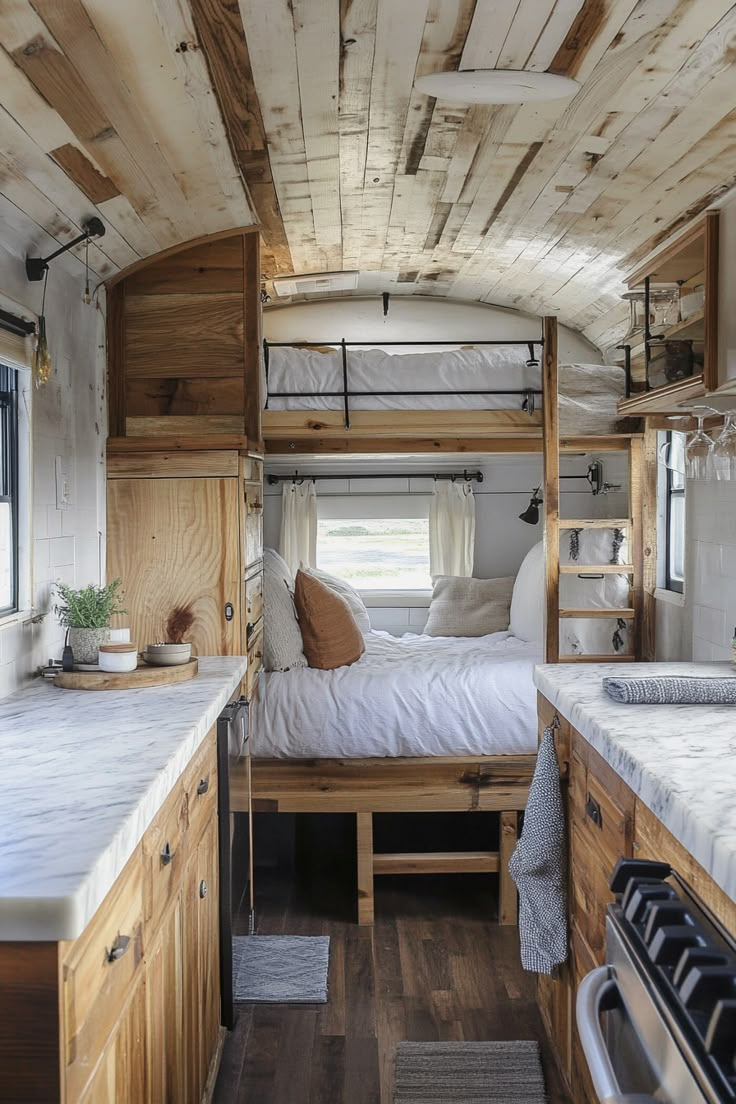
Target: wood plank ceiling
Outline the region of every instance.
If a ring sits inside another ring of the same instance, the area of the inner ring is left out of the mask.
[[[99,0],[0,0],[0,220],[37,231],[37,244],[67,240],[90,214],[98,214],[108,226],[106,237],[90,248],[90,265],[101,279],[152,253],[200,235],[260,222],[264,275],[358,269],[360,293],[418,293],[503,304],[537,313],[552,312],[605,349],[619,337],[627,313],[620,299],[623,276],[656,246],[736,182],[736,4],[720,0]],[[574,99],[518,106],[467,106],[431,99],[414,91],[415,75],[456,68],[527,68],[568,74],[582,83]]]

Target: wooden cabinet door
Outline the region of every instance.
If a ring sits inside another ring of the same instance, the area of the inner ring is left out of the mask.
[[[235,478],[162,478],[158,479],[114,479],[108,481],[108,578],[121,577],[133,636],[141,648],[148,642],[173,639],[177,625],[182,626],[184,639],[192,642],[197,655],[241,654],[241,570],[239,534],[239,480]]]
[[[80,1099],[78,1104],[141,1104],[146,1098],[146,998],[144,981],[141,977],[120,1018],[118,1028],[108,1043],[93,1077]]]
[[[182,898],[178,898],[164,919],[160,932],[148,957],[146,980],[147,1058],[147,1104],[178,1104],[188,1099],[186,1091],[184,1042],[183,965]]]
[[[183,954],[185,1023],[184,1028],[188,1084],[188,1100],[199,1102],[206,1084],[210,1060],[216,1049],[220,1020],[217,821],[212,817],[189,861],[183,889],[183,913],[184,929]]]

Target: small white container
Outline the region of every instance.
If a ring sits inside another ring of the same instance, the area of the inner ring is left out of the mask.
[[[100,670],[109,673],[125,673],[134,671],[137,666],[137,645],[133,643],[104,644],[99,648],[98,661]]]
[[[109,629],[109,643],[130,643],[130,627],[125,627],[123,628],[113,628]]]

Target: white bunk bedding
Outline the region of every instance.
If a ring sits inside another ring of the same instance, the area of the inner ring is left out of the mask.
[[[527,345],[500,345],[415,353],[393,354],[380,349],[350,349],[347,357],[350,410],[386,410],[521,409],[523,394],[452,394],[485,388],[514,391],[541,390],[541,365],[527,363],[531,356]],[[343,369],[341,351],[324,352],[298,347],[270,347],[268,377],[268,410],[342,410]],[[620,367],[578,364],[559,366],[560,421],[563,433],[614,432],[619,421],[615,407],[625,394],[625,375]],[[396,395],[396,391],[437,391],[433,394]],[[279,392],[296,392],[290,397],[277,398]],[[536,408],[542,407],[541,394],[534,399]],[[535,357],[542,358],[541,346],[535,346]]]
[[[542,660],[540,648],[501,631],[481,638],[441,638],[408,634],[400,638],[374,630],[366,635],[366,652],[356,664],[329,672],[307,668],[264,674],[258,702],[252,754],[260,758],[343,758],[487,755],[535,753],[537,748],[536,696],[532,679],[533,667]]]

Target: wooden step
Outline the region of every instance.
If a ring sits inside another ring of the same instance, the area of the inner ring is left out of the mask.
[[[630,608],[621,609],[591,608],[568,608],[559,610],[559,618],[590,618],[594,619],[619,618],[628,620],[633,619],[635,615],[635,611]]]
[[[632,520],[627,518],[599,518],[597,519],[568,519],[559,521],[559,525],[560,529],[590,529],[605,528],[624,529],[632,526]]]
[[[635,662],[635,657],[630,654],[615,654],[611,655],[599,654],[580,654],[572,655],[560,654],[560,662],[571,663],[598,663]]]
[[[574,564],[561,564],[559,569],[561,574],[568,574],[572,575],[583,574],[625,574],[632,575],[636,572],[633,564],[585,564],[581,565],[573,563]]]
[[[476,872],[486,873],[497,872],[499,868],[499,852],[470,851],[466,852],[377,853],[373,855],[373,872],[376,876],[380,874],[447,873]]]

